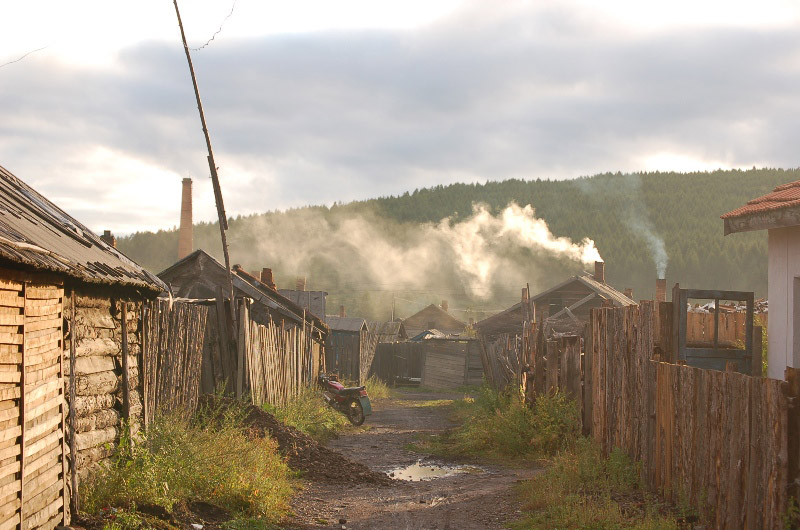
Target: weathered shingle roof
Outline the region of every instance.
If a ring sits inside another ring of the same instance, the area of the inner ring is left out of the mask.
[[[84,282],[137,288],[155,293],[163,291],[166,287],[161,280],[103,241],[95,234],[0,165],[0,258],[37,270],[63,274]]]
[[[778,186],[770,193],[760,197],[751,200],[745,205],[722,215],[721,219],[729,219],[751,214],[767,212],[800,205],[800,180]]]
[[[368,329],[372,334],[377,336],[378,343],[387,343],[396,342],[407,338],[405,329],[402,322],[388,322],[368,321],[367,323]]]
[[[333,315],[326,315],[326,323],[332,331],[340,331],[357,332],[366,326],[366,320],[358,317],[341,317]]]

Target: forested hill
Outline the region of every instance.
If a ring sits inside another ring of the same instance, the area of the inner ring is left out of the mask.
[[[308,275],[309,287],[330,291],[329,305],[342,303],[368,314],[367,304],[378,305],[382,316],[389,304],[385,293],[391,289],[391,278],[363,279],[363,285],[346,273],[355,263],[326,253],[305,249],[302,256],[287,260],[286,240],[299,248],[312,243],[316,232],[328,230],[352,230],[345,220],[360,217],[368,221],[373,240],[380,233],[392,245],[405,248],[419,223],[437,223],[448,216],[455,223],[472,215],[474,203],[485,203],[496,213],[512,202],[535,207],[536,215],[546,220],[554,234],[578,241],[587,237],[593,239],[606,262],[607,281],[618,288],[633,287],[636,298],[652,297],[656,267],[653,256],[654,239],[662,238],[668,259],[667,274],[668,286],[678,282],[685,286],[756,291],[758,297],[767,295],[766,232],[724,235],[720,215],[772,190],[776,185],[800,179],[800,170],[756,169],[681,174],[671,173],[604,174],[572,180],[511,180],[481,184],[457,184],[418,190],[395,197],[387,197],[326,207],[318,206],[230,219],[231,260],[253,271],[273,264],[279,284],[290,286],[296,274]],[[120,238],[119,249],[155,273],[174,263],[177,244],[176,230],[146,232]],[[220,257],[217,224],[198,224],[195,228],[195,247]],[[458,303],[474,307],[509,304],[520,290],[510,289],[480,302],[465,297]],[[450,285],[440,293],[427,280],[421,277],[418,297],[434,302],[459,289]],[[530,274],[538,279],[531,288],[546,288],[549,276],[553,285],[574,269],[548,269],[546,277],[532,268]],[[380,260],[380,256],[358,256],[358,249],[353,248],[353,259]],[[313,231],[304,236],[298,227]]]

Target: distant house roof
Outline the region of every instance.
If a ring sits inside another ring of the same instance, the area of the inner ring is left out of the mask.
[[[425,330],[414,336],[409,339],[410,342],[418,342],[426,340],[435,340],[454,339],[464,340],[464,338],[457,335],[453,335],[445,333],[436,329],[428,329],[430,330]]]
[[[202,249],[198,249],[158,274],[161,279],[170,284],[174,296],[189,298],[213,298],[217,296],[217,288],[227,283],[225,266]],[[244,295],[269,308],[278,314],[299,324],[303,323],[304,309],[299,306],[242,269],[234,266],[232,279],[234,288]],[[324,321],[310,313],[306,313],[306,321],[325,333],[328,328]]]
[[[333,315],[326,316],[326,321],[331,331],[358,332],[368,327],[365,319],[357,317],[341,317]]]
[[[326,314],[326,299],[327,293],[323,291],[304,291],[285,289],[278,289],[278,293],[289,299],[300,307],[304,308],[312,313],[321,319],[324,319]]]
[[[450,335],[462,333],[466,329],[467,324],[455,318],[435,304],[431,304],[425,308],[403,320],[403,323],[409,336],[414,336],[425,330],[434,328]]]
[[[771,193],[751,200],[745,205],[720,216],[724,221],[724,235],[731,233],[800,225],[800,180],[776,187]]]
[[[0,258],[31,269],[63,274],[83,282],[137,288],[153,293],[161,292],[165,287],[161,280],[131,260],[0,165]]]
[[[405,328],[402,322],[386,322],[368,321],[367,323],[369,331],[378,337],[378,343],[389,343],[401,341],[408,338]]]
[[[607,284],[596,281],[590,274],[573,276],[551,288],[539,293],[531,298],[534,302],[538,301],[576,282],[583,284],[602,299],[610,301],[614,306],[621,307],[639,305],[630,298]],[[482,320],[474,324],[475,330],[484,335],[519,332],[522,324],[522,307],[520,302],[497,314]],[[591,300],[587,299],[570,307],[574,310]]]

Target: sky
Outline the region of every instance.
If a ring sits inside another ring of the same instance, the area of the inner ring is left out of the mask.
[[[398,194],[431,185],[519,178],[566,179],[609,171],[700,171],[720,168],[797,167],[800,99],[800,3],[791,1],[594,1],[322,0],[182,0],[180,8],[190,47],[192,54],[229,216]],[[0,164],[92,229],[120,234],[174,227],[179,220],[181,178],[194,180],[195,221],[216,219],[203,136],[172,2],[168,0],[30,0],[0,4]]]

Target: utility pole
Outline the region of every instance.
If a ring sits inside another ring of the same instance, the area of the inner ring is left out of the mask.
[[[223,199],[209,134],[205,118],[196,77],[179,10],[177,0],[173,0],[184,48],[190,72],[197,104],[208,153],[207,159],[210,170],[219,222],[222,246],[227,273],[228,287],[228,294],[230,298],[230,314],[235,329],[236,327],[236,316],[232,276],[226,233],[228,225],[224,207]]]

